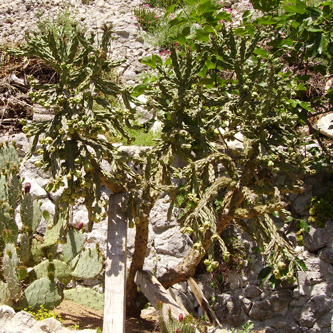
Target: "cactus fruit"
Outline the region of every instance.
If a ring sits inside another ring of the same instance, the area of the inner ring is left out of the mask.
[[[72,276],[81,279],[90,279],[94,278],[102,271],[104,258],[96,248],[92,248],[94,249],[88,249],[82,252],[81,253],[73,272],[72,271]]]
[[[74,289],[64,291],[64,298],[68,300],[70,300],[88,307],[95,310],[103,310],[104,306],[104,295],[97,292],[89,288],[85,288],[84,287],[80,288]]]
[[[24,293],[28,306],[34,310],[38,309],[42,305],[47,309],[52,309],[61,303],[63,297],[63,293],[61,288],[54,281],[50,281],[50,279],[46,277],[36,280],[28,286]]]
[[[28,182],[24,184],[24,192],[26,193],[30,193],[31,188],[31,184],[32,183]]]

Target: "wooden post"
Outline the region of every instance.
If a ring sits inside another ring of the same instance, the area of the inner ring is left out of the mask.
[[[203,310],[207,317],[210,323],[214,326],[221,326],[218,319],[210,306],[208,301],[205,297],[202,291],[196,282],[191,276],[187,281],[193,293],[198,301],[199,304]]]
[[[108,224],[106,260],[105,287],[105,304],[104,309],[103,332],[106,333],[125,333],[126,311],[126,266],[127,244],[127,222],[126,217],[123,211],[123,200],[124,196],[123,192],[118,194],[112,194],[109,201]]]
[[[169,310],[172,317],[177,320],[179,319],[179,315],[182,314],[186,316],[190,314],[180,306],[177,303],[167,291],[159,282],[156,277],[145,271],[137,271],[135,278],[135,282],[140,289],[140,290],[151,303],[155,308],[157,310],[162,312],[161,313],[165,322],[168,322],[169,318]],[[161,310],[158,302],[162,302],[162,311]]]

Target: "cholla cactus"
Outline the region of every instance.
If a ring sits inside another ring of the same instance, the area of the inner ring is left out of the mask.
[[[101,184],[105,184],[115,193],[126,189],[136,176],[126,164],[126,157],[116,150],[106,138],[122,137],[131,139],[124,130],[124,126],[132,118],[132,113],[118,106],[122,103],[130,108],[128,91],[111,80],[112,72],[122,61],[112,62],[108,60],[108,49],[111,38],[111,27],[104,26],[100,42],[94,33],[88,35],[74,22],[65,28],[60,24],[57,33],[50,27],[29,35],[27,39],[27,44],[14,53],[24,56],[38,56],[53,68],[60,78],[56,84],[44,85],[40,84],[35,80],[31,79],[32,88],[30,95],[33,100],[48,109],[54,112],[55,116],[52,120],[39,123],[28,124],[23,121],[24,125],[23,130],[27,136],[35,136],[30,153],[27,158],[35,151],[38,140],[41,145],[37,152],[41,157],[36,163],[37,167],[51,171],[53,178],[46,187],[47,191],[56,191],[63,188],[59,205],[64,211],[63,216],[67,220],[66,208],[80,198],[84,198],[89,214],[89,230],[93,223],[99,221],[105,217],[105,203],[102,199],[100,190]],[[102,159],[108,162],[110,166],[109,172],[101,168]]]

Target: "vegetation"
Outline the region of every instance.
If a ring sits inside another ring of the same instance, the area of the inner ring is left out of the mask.
[[[127,295],[129,310],[139,311],[144,302],[140,305],[134,278],[136,271],[142,269],[147,250],[149,213],[154,203],[165,192],[170,198],[170,213],[176,205],[180,210],[179,220],[182,232],[190,234],[194,244],[192,249],[178,266],[164,274],[159,280],[168,287],[193,275],[202,258],[208,271],[214,272],[219,265],[215,257],[215,250],[218,245],[224,262],[231,261],[233,253],[221,236],[222,231],[233,221],[255,241],[267,264],[258,277],[276,286],[284,282],[296,282],[297,269],[306,269],[294,249],[280,233],[274,221],[277,216],[288,223],[292,218],[287,210],[286,194],[301,191],[304,177],[331,163],[331,146],[313,129],[312,120],[314,116],[331,110],[333,90],[310,92],[314,77],[322,80],[333,75],[332,55],[333,49],[331,30],[333,10],[331,3],[319,3],[309,6],[303,1],[280,1],[252,0],[253,8],[261,12],[256,19],[251,10],[245,12],[238,26],[232,25],[232,16],[213,0],[186,0],[185,5],[178,2],[167,9],[164,18],[169,38],[162,43],[169,48],[166,56],[153,55],[142,60],[150,69],[147,76],[131,92],[110,79],[107,75],[120,64],[108,61],[108,47],[112,32],[109,27],[104,27],[101,42],[97,43],[95,34],[87,35],[76,23],[61,25],[57,31],[45,25],[40,31],[29,36],[26,45],[16,51],[16,55],[41,57],[57,74],[60,80],[53,84],[42,84],[32,80],[31,98],[45,107],[53,110],[56,116],[49,121],[24,125],[24,133],[34,137],[30,157],[40,141],[38,168],[51,171],[53,178],[47,186],[48,191],[62,191],[54,221],[49,221],[49,246],[66,239],[70,245],[70,232],[75,233],[70,223],[70,206],[82,199],[89,210],[89,230],[105,216],[105,204],[102,199],[100,189],[103,184],[115,193],[126,192],[127,215],[131,226],[136,226],[134,259],[128,272]],[[131,136],[126,129],[132,127],[133,111],[129,103],[142,94],[148,96],[150,105],[160,112],[156,114],[162,125],[161,136],[154,147],[132,160],[106,139],[118,137],[131,141]],[[5,249],[3,262],[15,260],[16,267],[19,260],[14,256],[16,237],[10,251]],[[55,274],[53,258],[49,258],[47,265],[47,278],[51,284]],[[299,128],[309,127],[309,136],[299,136]],[[82,290],[76,298],[87,299],[88,290]],[[92,254],[83,254],[81,270]],[[66,265],[73,260],[72,246],[68,251],[70,259],[65,259]],[[101,165],[102,159],[109,164],[110,170],[106,171]],[[277,175],[284,175],[284,184],[277,181]],[[11,218],[12,233],[19,234]],[[134,173],[128,162],[137,167],[140,172]],[[315,140],[318,148],[307,148]],[[6,178],[1,178],[5,184],[13,184]],[[14,285],[8,292],[19,292]],[[3,272],[7,284],[11,281]],[[181,162],[174,164],[176,156]],[[33,238],[29,228],[29,241]]]
[[[31,308],[29,308],[23,309],[26,311],[32,314],[34,319],[38,321],[41,321],[48,318],[53,318],[61,322],[62,321],[62,317],[54,312],[47,309],[46,310],[42,304],[39,309],[35,311],[31,310]]]
[[[96,278],[102,272],[104,257],[96,247],[83,252],[84,240],[82,230],[77,230],[72,226],[68,226],[67,235],[62,232],[63,220],[57,216],[56,223],[50,220],[48,211],[41,212],[39,201],[34,200],[30,192],[31,184],[25,182],[23,186],[18,174],[19,166],[18,156],[15,146],[4,144],[0,150],[0,195],[1,199],[0,210],[0,231],[2,235],[0,245],[0,256],[2,264],[0,274],[0,303],[10,305],[17,309],[28,307],[32,311],[42,314],[45,310],[52,309],[60,303],[64,296],[63,289],[57,282],[58,280],[63,286],[67,286],[70,281]],[[45,237],[40,236],[37,232],[42,216],[48,221]],[[19,230],[15,220],[17,210],[20,204],[20,218],[23,226]],[[96,293],[91,290],[88,304],[96,308],[94,297]],[[72,298],[78,302],[83,295],[72,290]],[[57,254],[58,242],[62,242],[62,255]]]

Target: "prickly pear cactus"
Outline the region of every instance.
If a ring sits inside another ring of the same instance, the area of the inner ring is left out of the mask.
[[[45,234],[44,243],[42,247],[44,248],[58,243],[61,235],[63,235],[65,231],[65,227],[66,221],[64,217],[60,214],[59,215],[56,219],[56,223],[54,224],[53,225],[53,221],[49,221],[47,227],[46,233]]]
[[[20,210],[21,220],[24,226],[26,227],[27,231],[34,233],[37,229],[42,217],[42,213],[38,201],[34,200],[33,199],[30,193],[25,193],[22,197],[20,205]]]
[[[64,258],[65,262],[69,262],[75,257],[83,250],[84,245],[84,241],[83,232],[79,231],[72,228],[68,231],[66,238],[66,243],[62,245],[62,251]]]
[[[57,259],[50,261],[47,259],[42,262],[34,267],[33,269],[36,274],[37,279],[44,277],[48,277],[50,271],[52,271],[54,266],[54,276],[59,282],[64,284],[65,285],[66,285],[70,282],[71,278],[70,273],[71,275],[71,270],[69,266],[64,262]]]
[[[85,288],[84,287],[80,288],[67,290],[64,291],[64,298],[75,302],[96,310],[103,310],[104,308],[104,294],[101,294],[89,288]]]
[[[19,263],[15,245],[11,243],[7,243],[4,250],[3,265],[3,272],[4,276],[10,295],[10,299],[15,301],[19,299],[21,295],[21,289],[18,277],[16,270],[16,266],[17,268]]]
[[[61,303],[63,296],[62,288],[57,285],[55,281],[51,281],[49,278],[45,277],[34,281],[33,283],[29,285],[27,289],[23,292],[28,306],[34,310],[38,309],[42,305],[47,309],[52,309]]]
[[[0,304],[6,304],[20,308],[27,306],[37,309],[41,305],[47,308],[52,308],[61,302],[63,286],[67,286],[71,279],[86,279],[95,278],[102,270],[103,255],[96,249],[84,250],[84,240],[83,231],[77,230],[71,227],[67,230],[68,212],[64,211],[57,207],[54,221],[47,212],[41,212],[40,205],[30,194],[31,183],[26,183],[23,190],[18,174],[18,155],[14,146],[6,144],[0,150],[0,234],[0,257],[2,264],[0,271]],[[35,233],[43,215],[48,224],[44,238]],[[16,210],[20,204],[20,215],[22,223],[22,229],[18,229],[15,219]],[[61,242],[63,254],[57,253]],[[25,290],[21,287],[28,285]],[[58,282],[62,284],[61,288]]]
[[[102,255],[97,248],[87,249],[81,252],[79,259],[71,276],[81,279],[90,279],[94,278],[99,274],[100,274],[103,268],[103,263],[104,259]]]
[[[0,304],[4,304],[7,305],[12,306],[13,303],[10,297],[10,292],[8,288],[7,284],[2,281],[0,281]]]

